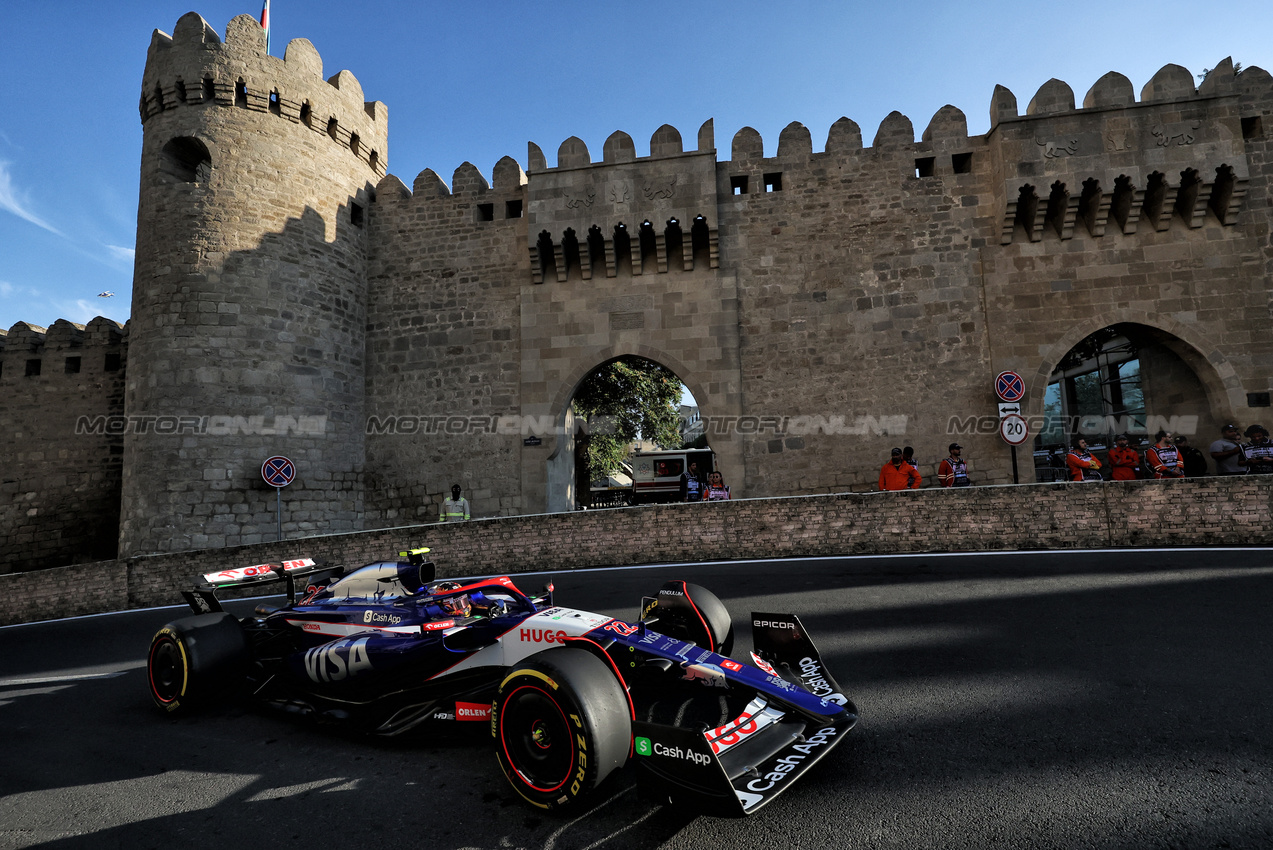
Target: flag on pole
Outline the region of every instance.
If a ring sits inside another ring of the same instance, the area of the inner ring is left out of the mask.
[[[267,52],[269,51],[270,43],[270,16],[269,9],[270,5],[269,0],[263,0],[260,22],[265,34]]]

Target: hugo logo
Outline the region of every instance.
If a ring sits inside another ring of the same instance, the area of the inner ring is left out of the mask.
[[[542,643],[564,643],[568,635],[562,630],[555,631],[548,629],[521,628],[519,631],[519,639],[524,642]]]

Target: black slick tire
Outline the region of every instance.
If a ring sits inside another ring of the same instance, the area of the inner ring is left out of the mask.
[[[631,721],[628,698],[607,663],[583,649],[562,648],[539,653],[514,666],[499,686],[492,708],[491,727],[501,768],[517,793],[536,807],[548,810],[567,809],[584,799],[614,771],[625,763],[631,746]]]
[[[248,648],[245,634],[237,619],[229,613],[219,612],[185,618],[168,624],[159,630],[152,640],[147,663],[147,679],[152,703],[168,714],[181,714],[237,694],[244,681],[248,659]]]

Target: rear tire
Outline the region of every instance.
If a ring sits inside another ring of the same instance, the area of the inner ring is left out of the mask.
[[[249,655],[246,637],[238,620],[229,613],[219,612],[185,618],[165,625],[152,639],[147,665],[149,692],[156,707],[172,714],[184,713],[237,694],[244,683]]]
[[[492,709],[492,728],[500,766],[516,792],[533,805],[546,810],[565,809],[584,799],[627,759],[631,744],[631,720],[627,696],[611,669],[600,659],[583,649],[563,648],[536,654],[513,668],[500,685]]]

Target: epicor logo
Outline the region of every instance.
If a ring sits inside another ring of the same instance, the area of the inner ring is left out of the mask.
[[[781,621],[753,620],[753,627],[765,627],[790,630],[794,631],[796,627],[794,623]]]

